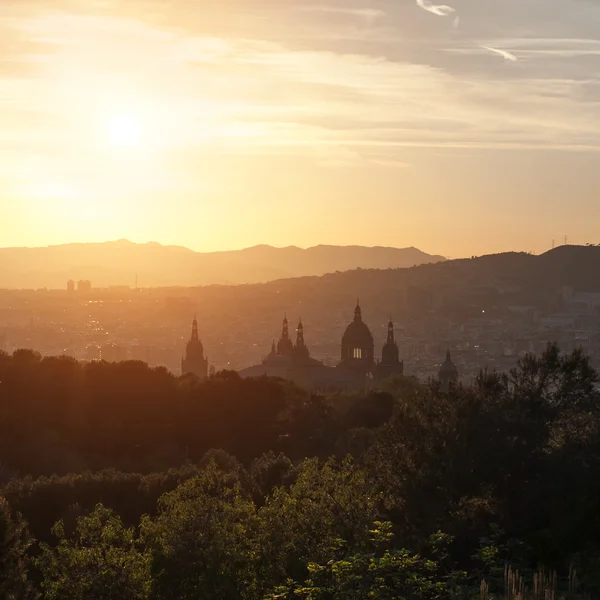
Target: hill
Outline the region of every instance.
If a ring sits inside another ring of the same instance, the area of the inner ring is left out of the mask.
[[[133,285],[137,275],[140,286],[149,287],[256,283],[285,278],[316,275],[359,268],[372,269],[401,268],[420,264],[444,261],[443,257],[429,255],[415,248],[397,248],[350,246],[319,246],[303,249],[294,246],[279,248],[263,245],[235,251],[199,253],[183,247],[161,245],[157,243],[137,244],[125,240],[95,244],[72,244],[35,248],[0,248],[0,288],[64,288],[67,280],[90,279],[98,288],[113,285]]]

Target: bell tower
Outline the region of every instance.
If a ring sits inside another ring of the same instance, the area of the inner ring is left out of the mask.
[[[394,325],[391,317],[388,324],[387,339],[382,349],[382,359],[379,365],[380,376],[385,377],[395,374],[403,374],[404,367],[403,362],[399,360],[399,351],[398,346],[395,340],[394,331]]]
[[[182,375],[192,373],[201,379],[205,379],[208,374],[208,360],[204,355],[204,349],[198,333],[198,323],[195,317],[192,324],[192,330],[191,337],[186,347],[186,355],[182,358],[181,365]]]

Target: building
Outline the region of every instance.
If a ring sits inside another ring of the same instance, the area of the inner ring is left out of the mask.
[[[92,286],[91,281],[87,280],[80,280],[77,284],[77,289],[78,293],[83,293],[88,294],[92,291]]]
[[[359,389],[368,386],[372,381],[403,373],[403,364],[399,359],[399,351],[394,339],[393,322],[388,323],[388,338],[382,350],[382,362],[376,362],[374,356],[374,340],[369,327],[363,322],[361,305],[357,302],[353,320],[346,329],[341,341],[341,353],[339,362],[335,367],[328,366],[310,356],[310,352],[305,340],[305,329],[301,318],[296,329],[296,340],[294,345],[290,337],[287,316],[284,317],[281,335],[277,343],[273,340],[271,351],[261,363],[240,371],[242,377],[272,376],[291,380],[311,390],[326,391],[345,389]]]
[[[74,280],[69,280],[67,283],[67,291],[69,294],[73,294],[75,291],[75,284]]]
[[[448,392],[451,382],[457,381],[459,376],[457,366],[452,362],[450,350],[448,348],[446,356],[446,359],[442,365],[439,372],[439,379],[441,383],[441,387],[444,392]]]
[[[204,355],[204,349],[198,334],[198,323],[195,317],[192,324],[192,329],[191,338],[187,344],[185,357],[182,357],[181,364],[181,369],[182,375],[193,374],[201,379],[205,379],[208,374],[208,360]]]
[[[344,369],[353,372],[362,377],[374,374],[375,369],[374,352],[374,343],[372,334],[369,328],[362,320],[362,311],[358,300],[354,313],[354,319],[347,327],[341,341],[341,356],[338,368]]]
[[[382,359],[378,366],[378,378],[383,379],[396,375],[404,375],[404,363],[399,358],[399,350],[394,335],[394,326],[391,317],[388,326],[387,339],[385,344],[382,349]]]

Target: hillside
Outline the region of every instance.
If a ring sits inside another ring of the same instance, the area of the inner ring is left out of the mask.
[[[443,257],[429,255],[415,248],[396,248],[349,246],[318,246],[306,249],[296,247],[276,248],[264,245],[236,251],[199,253],[183,247],[165,246],[156,243],[138,244],[123,240],[98,244],[71,244],[38,248],[0,248],[0,288],[64,288],[67,280],[90,279],[97,288],[118,285],[134,285],[136,274],[140,285],[145,287],[256,283],[285,278],[316,275],[359,268],[372,269],[401,268],[419,264],[443,261]]]

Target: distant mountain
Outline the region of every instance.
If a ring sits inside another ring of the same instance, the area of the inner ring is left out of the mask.
[[[278,279],[323,274],[360,268],[367,269],[400,268],[443,261],[445,257],[429,255],[413,247],[403,249],[383,247],[345,246],[319,246],[303,249],[294,246],[279,248],[263,245],[235,251],[199,253],[183,247],[161,245],[157,243],[137,244],[124,240],[95,244],[70,244],[37,248],[0,248],[0,288],[64,288],[68,279],[90,279],[95,287],[105,287],[113,285],[134,285],[136,275],[140,286],[146,287],[260,283]]]

